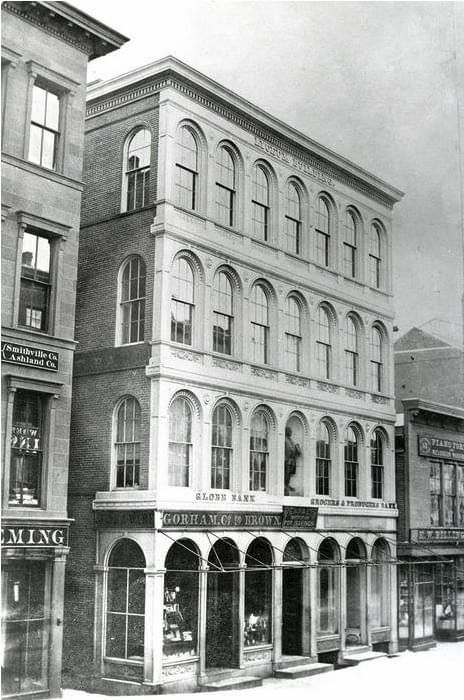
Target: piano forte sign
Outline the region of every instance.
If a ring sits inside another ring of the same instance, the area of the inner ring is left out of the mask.
[[[418,438],[418,452],[420,456],[457,461],[464,461],[464,442],[461,441],[451,440],[424,435],[420,435]]]
[[[12,363],[19,365],[39,368],[51,371],[58,371],[59,357],[59,353],[10,342],[2,341],[1,346],[2,361]]]
[[[312,177],[324,184],[331,186],[333,185],[333,179],[325,173],[304,160],[288,153],[282,149],[255,135],[255,146],[256,146],[267,154],[283,162],[304,174]]]
[[[161,529],[169,529],[173,528],[180,529],[184,528],[189,529],[228,529],[275,530],[286,529],[293,530],[297,529],[308,530],[315,530],[317,515],[317,508],[303,507],[284,507],[283,512],[278,513],[239,511],[226,512],[208,511],[163,511]]]

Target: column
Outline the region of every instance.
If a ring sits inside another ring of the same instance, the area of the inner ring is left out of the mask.
[[[378,565],[375,562],[371,563],[371,567],[367,561],[360,565],[363,577],[365,581],[365,593],[361,592],[361,604],[365,611],[361,619],[361,639],[366,641],[367,645],[371,646],[371,617],[370,612],[372,573],[372,566]],[[364,625],[366,629],[362,629]]]
[[[62,645],[63,637],[63,613],[64,591],[64,582],[66,558],[70,548],[64,547],[55,548],[54,554],[52,578],[51,603],[50,637],[49,658],[49,685],[51,697],[61,697],[61,692]]]
[[[339,572],[340,606],[339,620],[340,628],[340,655],[343,657],[345,649],[346,625],[347,618],[346,609],[347,588],[346,573],[346,562],[343,560],[338,568]]]
[[[5,421],[4,449],[3,500],[3,505],[6,509],[8,503],[9,495],[10,465],[11,455],[11,439],[13,415],[14,401],[16,393],[16,387],[9,386],[8,391]]]
[[[156,685],[160,683],[162,679],[163,641],[163,612],[164,590],[164,578],[165,570],[147,569],[145,571],[146,594],[144,650],[144,684],[151,685]]]
[[[312,657],[317,657],[318,651],[317,643],[319,610],[318,597],[318,593],[319,571],[317,567],[312,567],[307,570],[307,576],[309,588],[309,603],[310,607],[309,614],[309,647],[306,646],[305,637],[304,642],[303,653],[311,656]],[[305,586],[304,588],[304,595],[306,600]]]
[[[104,603],[105,579],[108,572],[108,567],[101,565],[94,565],[95,581],[95,632],[94,655],[93,659],[94,663],[94,672],[100,676],[104,676],[104,665],[103,661],[104,649],[104,642],[103,638],[104,622],[103,617]]]
[[[206,562],[202,561],[199,571],[199,610],[198,631],[199,665],[199,681],[206,675],[206,638],[207,616],[207,596],[208,574],[209,568]]]
[[[282,568],[276,568],[274,571],[274,597],[273,604],[274,626],[273,653],[273,666],[281,659],[282,653],[282,612],[283,572]]]
[[[239,645],[239,657],[238,662],[239,668],[244,668],[245,664],[244,649],[244,640],[245,618],[245,578],[246,564],[243,564],[240,568],[238,577],[239,579],[239,613],[238,617]]]

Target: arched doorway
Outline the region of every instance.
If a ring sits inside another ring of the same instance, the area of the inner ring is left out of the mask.
[[[301,544],[297,539],[291,539],[285,549],[283,557],[282,590],[282,655],[302,655],[303,641],[303,578],[305,571],[303,567],[303,552]]]
[[[231,540],[224,538],[216,542],[211,549],[208,559],[209,570],[208,572],[206,620],[206,667],[210,669],[237,666],[239,651],[239,633],[238,629],[239,611],[239,575],[238,570],[239,564],[238,549]]]
[[[346,645],[358,645],[364,643],[366,631],[366,622],[365,618],[366,602],[366,590],[365,569],[366,551],[363,542],[358,538],[354,538],[349,542],[346,552],[346,622],[345,639]]]
[[[163,623],[163,657],[167,660],[178,660],[195,656],[198,652],[198,613],[199,591],[199,576],[198,572],[199,560],[198,552],[194,543],[188,539],[181,539],[170,547],[165,560]]]
[[[245,561],[246,566],[245,579],[245,626],[244,631],[245,647],[257,646],[271,644],[272,640],[272,602],[273,578],[272,571],[273,557],[270,543],[265,538],[259,537],[252,541],[247,550]]]

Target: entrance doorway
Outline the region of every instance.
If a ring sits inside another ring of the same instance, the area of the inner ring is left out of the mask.
[[[346,630],[345,641],[347,646],[354,645],[358,645],[364,643],[365,633],[365,620],[362,612],[366,609],[365,601],[366,595],[365,584],[365,569],[363,562],[366,556],[364,546],[361,540],[356,538],[351,540],[347,548],[346,553],[347,566],[346,567]]]
[[[239,599],[238,556],[238,551],[230,540],[222,539],[215,543],[210,552],[208,560],[209,567],[207,589],[206,655],[206,668],[230,668],[238,665],[238,603]]]
[[[301,567],[303,560],[303,553],[298,540],[291,540],[286,546],[283,559],[284,563],[282,582],[282,654],[298,656],[303,654],[302,644],[303,628],[303,575],[304,571]]]

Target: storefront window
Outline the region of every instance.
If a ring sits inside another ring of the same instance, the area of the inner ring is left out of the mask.
[[[447,564],[437,563],[434,567],[435,597],[435,621],[437,633],[446,636],[451,632],[455,630],[456,622],[456,601],[455,596],[456,592],[455,579],[455,568],[451,563]]]
[[[416,578],[414,590],[414,637],[416,640],[426,637],[433,636],[433,577],[432,573],[427,566],[421,565],[416,567]]]
[[[464,557],[456,557],[456,630],[460,631],[464,630]]]
[[[13,413],[13,422],[11,438],[11,455],[9,493],[9,505],[30,506],[38,506],[40,502],[40,491],[42,472],[44,399],[39,393],[18,389],[15,394]]]
[[[189,540],[180,540],[171,547],[166,557],[165,566],[166,570],[164,582],[163,631],[163,657],[169,660],[186,658],[197,655],[198,600],[199,578],[198,570],[199,558],[194,544]]]
[[[319,610],[318,625],[318,634],[321,636],[330,634],[334,634],[338,632],[338,609],[337,600],[338,578],[338,571],[336,566],[337,556],[335,546],[330,540],[324,540],[319,547],[318,556],[319,567],[318,576],[319,581],[318,590],[318,606]],[[324,566],[324,564],[330,564],[330,566]]]
[[[248,548],[245,561],[247,569],[245,576],[245,618],[244,641],[246,647],[271,643],[272,607],[272,555],[269,543],[263,538],[257,538]]]
[[[409,607],[409,592],[408,569],[404,566],[399,566],[398,574],[399,584],[398,611],[398,635],[400,640],[407,642],[409,635],[409,616],[410,612]]]
[[[49,595],[46,573],[46,561],[11,561],[4,565],[2,590],[3,610],[2,632],[4,647],[2,670],[2,692],[4,696],[22,693],[30,693],[46,690],[48,683],[48,642],[50,621],[47,616],[47,606],[46,601]]]
[[[371,594],[372,598],[370,608],[371,627],[382,627],[388,625],[388,599],[389,585],[388,566],[387,562],[389,553],[387,544],[380,540],[375,543],[372,553],[373,566],[371,568]]]
[[[106,656],[126,660],[143,662],[144,654],[145,579],[145,558],[139,546],[131,540],[123,539],[112,550],[109,561],[107,592],[106,637]]]
[[[430,467],[430,511],[431,515],[430,519],[430,523],[432,526],[436,526],[440,525],[441,495],[441,488],[440,467],[439,463],[431,462]]]

